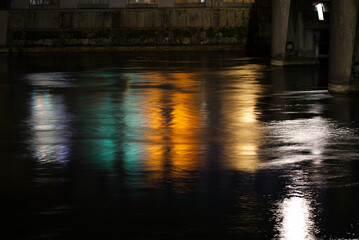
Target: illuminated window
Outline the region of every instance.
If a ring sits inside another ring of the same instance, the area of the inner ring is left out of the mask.
[[[175,0],[175,3],[178,4],[204,4],[205,2],[205,0]]]
[[[81,5],[85,5],[89,6],[94,5],[92,6],[102,5],[106,5],[108,4],[108,0],[78,0],[78,4]]]
[[[233,3],[248,4],[255,3],[255,0],[223,0],[224,3]]]
[[[56,5],[58,4],[58,0],[30,0],[30,5],[33,6],[43,6],[52,5]]]
[[[127,0],[127,4],[157,4],[157,1],[155,0]]]

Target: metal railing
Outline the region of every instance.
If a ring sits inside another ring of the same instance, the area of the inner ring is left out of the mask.
[[[59,0],[30,0],[30,6],[46,6],[57,5],[59,4]]]
[[[175,4],[204,4],[205,2],[205,0],[175,0]]]
[[[77,3],[79,5],[107,5],[109,1],[107,0],[78,0]]]
[[[97,7],[107,6],[109,2],[109,0],[77,0],[77,4],[81,6],[99,6]],[[29,0],[30,7],[31,6],[50,6],[59,5],[59,0]],[[132,5],[155,5],[157,4],[157,0],[127,0],[127,4]],[[178,5],[187,4],[204,4],[206,0],[174,0],[175,4],[180,4]],[[234,4],[248,4],[255,3],[255,0],[221,0],[225,3]],[[14,0],[0,0],[0,9],[12,9],[12,1]]]
[[[239,4],[248,4],[255,3],[255,0],[223,0],[224,3],[228,3]]]
[[[157,4],[157,1],[155,0],[127,0],[127,4]]]

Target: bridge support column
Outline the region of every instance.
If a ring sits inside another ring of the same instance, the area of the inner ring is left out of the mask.
[[[353,60],[356,54],[354,53],[356,42],[359,44],[359,40],[356,33],[358,17],[359,0],[331,0],[331,25],[329,57],[329,91],[335,93],[342,93],[359,92],[359,82],[353,75],[354,66],[353,65]]]
[[[287,38],[289,18],[290,10],[291,0],[272,0],[272,22],[271,27],[272,25],[271,53],[271,57],[272,57],[271,61],[272,65],[284,65],[285,57],[285,51]]]

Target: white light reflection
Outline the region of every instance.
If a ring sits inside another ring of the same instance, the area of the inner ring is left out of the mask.
[[[31,149],[34,157],[38,160],[40,164],[43,164],[51,162],[57,162],[64,165],[68,159],[69,149],[68,114],[63,103],[63,99],[59,96],[55,96],[46,90],[41,91],[34,89],[31,99],[30,105],[31,113],[28,123],[31,130],[32,136],[30,142]]]
[[[67,73],[59,72],[50,72],[48,73],[36,73],[28,74],[25,79],[30,82],[31,85],[39,86],[54,87],[59,87],[63,88],[76,86],[74,84],[73,78],[68,75]]]
[[[268,127],[270,141],[278,144],[275,149],[275,150],[271,155],[275,158],[271,161],[263,164],[260,166],[270,166],[296,163],[304,161],[312,161],[319,164],[322,160],[328,143],[333,135],[336,135],[331,122],[324,118],[320,117],[315,117],[310,119],[300,119],[272,122]]]
[[[334,152],[332,146],[338,142],[345,141],[349,138],[356,138],[352,131],[347,128],[342,126],[335,121],[324,117],[326,109],[320,102],[329,97],[326,91],[306,91],[301,92],[288,92],[281,95],[285,101],[292,102],[292,108],[297,109],[297,105],[301,108],[304,106],[300,104],[293,104],[297,101],[303,101],[304,99],[309,102],[306,108],[301,109],[296,112],[280,112],[286,115],[287,120],[273,121],[269,122],[265,128],[266,142],[270,143],[270,147],[262,150],[271,160],[261,163],[259,167],[281,167],[284,165],[305,162],[310,162],[317,165],[322,163],[323,160],[343,158],[339,154],[347,154],[336,148]],[[298,114],[310,115],[310,118],[298,118]]]
[[[294,196],[289,198],[285,198],[281,203],[278,210],[278,216],[281,220],[279,226],[279,239],[292,240],[300,240],[307,239],[305,240],[315,239],[314,234],[314,226],[315,224],[312,218],[312,213],[310,205],[308,201],[303,197]]]
[[[275,228],[278,234],[275,238],[282,239],[316,239],[315,236],[320,230],[320,226],[316,224],[317,214],[321,212],[321,207],[317,199],[318,186],[327,185],[327,179],[332,177],[327,175],[328,160],[339,160],[348,159],[347,150],[338,148],[338,145],[347,144],[349,139],[356,141],[357,137],[352,131],[339,123],[329,118],[325,118],[325,105],[322,105],[319,100],[328,98],[324,92],[297,92],[283,95],[292,108],[297,109],[295,113],[289,112],[283,113],[285,120],[273,121],[266,125],[266,136],[269,147],[263,150],[270,160],[261,164],[262,167],[279,169],[285,181],[286,187],[286,195],[274,204],[274,212],[276,223]],[[307,105],[303,105],[303,100],[307,101]],[[312,116],[308,118],[303,118],[303,116]]]
[[[69,115],[64,104],[63,96],[54,95],[47,89],[39,89],[42,87],[65,88],[74,86],[73,80],[68,74],[60,72],[49,72],[47,73],[37,73],[29,74],[24,78],[32,85],[36,86],[33,91],[30,104],[30,117],[28,123],[32,134],[30,144],[33,155],[38,161],[42,169],[45,168],[47,163],[58,163],[62,165],[68,161],[69,149],[69,137],[70,133],[68,124],[69,120]]]
[[[289,177],[287,185],[288,193],[284,199],[279,202],[276,206],[275,214],[276,218],[276,229],[279,233],[277,237],[284,240],[307,240],[316,239],[315,235],[318,229],[314,219],[316,211],[318,211],[315,207],[315,193],[309,188],[308,184],[313,176],[302,169],[295,170],[291,170],[288,174]]]
[[[318,116],[307,119],[292,119],[280,121],[274,121],[267,126],[268,139],[274,147],[269,149],[271,155],[274,159],[261,166],[275,166],[285,170],[284,165],[297,166],[304,161],[310,161],[318,167],[322,164],[326,151],[331,139],[335,134],[335,129],[332,122],[325,118]],[[321,181],[319,172],[307,172],[301,168],[294,169],[290,168],[286,176],[288,177],[286,185],[288,193],[275,207],[276,225],[276,229],[278,233],[277,239],[290,240],[315,239],[315,235],[317,227],[314,219],[316,210],[313,206],[315,205],[314,194],[310,188],[312,181]],[[315,103],[310,106],[309,112],[316,115],[321,113],[323,109],[319,104]]]

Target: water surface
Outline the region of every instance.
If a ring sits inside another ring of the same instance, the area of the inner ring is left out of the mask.
[[[66,239],[96,237],[103,239],[349,239],[359,238],[359,124],[358,96],[334,96],[328,93],[325,67],[272,68],[265,60],[245,58],[235,53],[202,53],[158,54],[71,55],[50,55],[0,56],[0,199],[2,215],[7,222],[1,226],[0,239]]]

